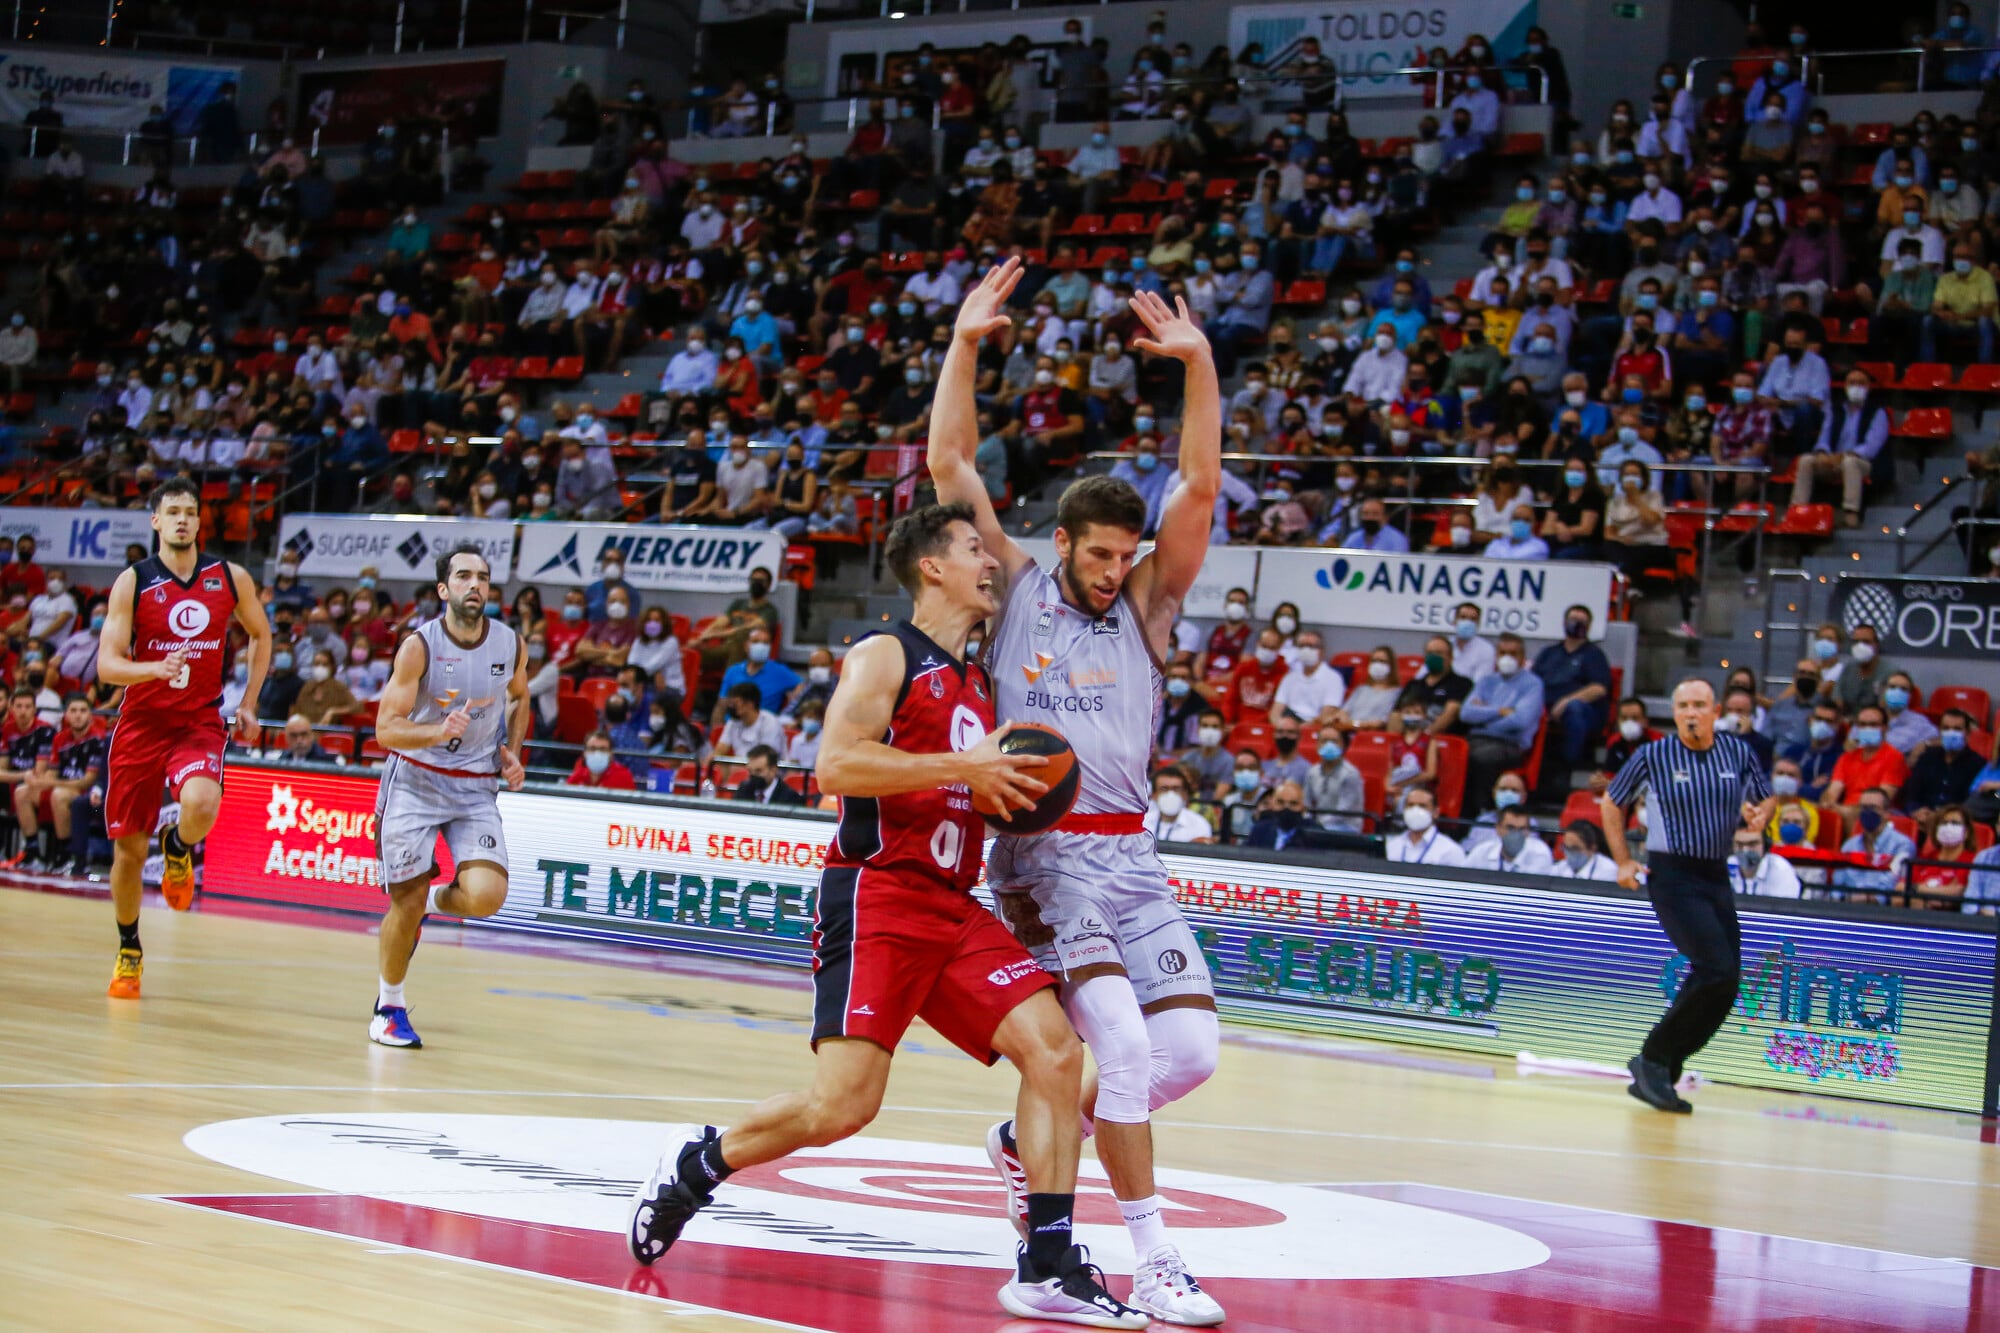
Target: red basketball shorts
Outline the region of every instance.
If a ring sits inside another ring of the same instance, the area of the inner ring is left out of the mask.
[[[218,712],[196,717],[120,718],[113,730],[109,751],[104,811],[107,836],[113,839],[135,834],[152,834],[162,803],[162,790],[170,790],[177,801],[183,785],[189,778],[204,777],[222,783],[227,732]]]
[[[893,1052],[913,1018],[920,1017],[960,1050],[989,1065],[999,1058],[992,1045],[993,1034],[1011,1011],[1035,992],[1058,984],[988,910],[968,894],[866,868],[830,867],[821,874],[814,937],[814,1043],[834,1037],[864,1038]]]

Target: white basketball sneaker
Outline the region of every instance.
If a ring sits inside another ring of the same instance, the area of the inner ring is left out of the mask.
[[[1145,1329],[1151,1320],[1147,1314],[1118,1300],[1104,1287],[1102,1271],[1089,1262],[1084,1246],[1071,1245],[1058,1266],[1058,1275],[1041,1281],[1029,1278],[1026,1245],[1019,1247],[1016,1278],[1001,1288],[998,1297],[1003,1309],[1019,1318],[1113,1329]]]
[[[1223,1309],[1188,1272],[1176,1247],[1167,1244],[1154,1250],[1136,1272],[1129,1304],[1164,1322],[1178,1325],[1203,1327],[1221,1324],[1226,1319]]]

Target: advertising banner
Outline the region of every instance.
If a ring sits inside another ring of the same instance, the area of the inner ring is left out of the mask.
[[[1262,548],[1239,546],[1211,546],[1196,580],[1183,603],[1182,614],[1189,618],[1221,619],[1229,590],[1240,588],[1255,594],[1259,576],[1259,560]],[[1057,559],[1053,538],[1015,538],[1016,543],[1043,568],[1053,567]],[[1148,540],[1140,545],[1141,554],[1152,551],[1154,543]]]
[[[752,569],[763,568],[776,576],[782,568],[786,541],[775,532],[685,526],[567,522],[533,522],[520,525],[519,576],[527,582],[560,586],[585,586],[599,578],[597,570],[605,553],[615,551],[622,556],[625,580],[638,590],[742,594]]]
[[[0,535],[13,539],[31,535],[37,544],[37,558],[43,565],[123,567],[127,564],[126,547],[137,544],[150,553],[154,540],[148,512],[124,510],[0,507]]]
[[[477,543],[486,555],[495,583],[505,584],[512,568],[515,527],[512,521],[400,516],[357,516],[322,514],[286,514],[280,528],[280,550],[297,558],[302,574],[352,578],[371,565],[387,578],[430,580],[434,575],[436,556],[466,541]]]
[[[321,144],[350,145],[367,142],[383,124],[422,114],[442,114],[453,126],[466,125],[481,137],[497,135],[507,62],[495,59],[301,72],[298,80],[304,126],[321,130]]]
[[[2000,652],[2000,582],[1982,579],[1840,574],[1833,590],[1832,617],[1849,636],[1862,623],[1874,627],[1881,638],[1881,652],[1887,657],[1991,657]]]
[[[1575,604],[1592,609],[1591,638],[1604,638],[1614,566],[1573,561],[1533,562],[1422,554],[1380,554],[1355,550],[1264,549],[1253,613],[1266,620],[1280,602],[1295,602],[1305,623],[1323,625],[1450,633],[1456,606],[1469,601],[1481,607],[1483,633],[1513,632],[1527,638],[1561,638],[1564,608]]]
[[[375,804],[378,786],[374,772],[336,773],[229,763],[220,815],[204,846],[203,891],[285,903],[379,914],[386,908],[377,856]],[[440,840],[441,868],[449,863],[448,851]]]
[[[151,105],[161,105],[173,120],[176,134],[192,135],[198,114],[219,92],[222,84],[240,82],[240,67],[177,64],[133,58],[18,50],[0,52],[0,117],[15,123],[38,105],[41,94],[50,91],[66,126],[94,130],[136,130],[147,119]]]
[[[1229,50],[1240,51],[1250,42],[1260,43],[1267,56],[1277,56],[1302,37],[1318,37],[1323,53],[1338,66],[1347,98],[1410,96],[1417,90],[1405,76],[1391,76],[1387,71],[1410,67],[1435,46],[1456,53],[1474,32],[1485,35],[1502,62],[1522,49],[1527,28],[1536,22],[1537,0],[1453,0],[1449,3],[1385,3],[1360,0],[1330,0],[1319,2],[1236,5],[1229,15]]]
[[[1337,856],[1310,864],[1180,850],[1162,856],[1173,888],[1206,957],[1226,1017],[1273,1028],[1418,1043],[1509,1059],[1520,1052],[1620,1067],[1667,1006],[1687,967],[1638,896],[1394,872],[1384,864]],[[1984,919],[1816,914],[1740,899],[1745,971],[1734,1013],[1693,1067],[1714,1080],[1978,1113],[1987,1104],[1986,1059],[1993,1008],[1995,933]],[[496,925],[802,966],[808,964],[818,876],[833,823],[821,813],[767,814],[685,802],[529,792],[498,795],[509,841],[510,890]],[[377,911],[372,856],[372,784],[362,778],[231,767],[222,820],[208,847],[207,883],[223,892]]]

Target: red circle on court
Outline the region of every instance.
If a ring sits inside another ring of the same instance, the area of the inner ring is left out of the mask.
[[[834,1202],[952,1215],[991,1217],[1004,1211],[1004,1187],[991,1168],[982,1166],[850,1158],[793,1158],[735,1171],[730,1183],[775,1193]],[[1167,1224],[1176,1229],[1232,1229],[1278,1225],[1288,1220],[1283,1212],[1242,1200],[1184,1189],[1160,1188],[1159,1197],[1170,1206]],[[1080,1180],[1074,1222],[1078,1225],[1123,1226],[1123,1220],[1107,1183]],[[790,1178],[789,1172],[832,1168],[862,1172],[853,1185],[898,1196],[890,1197]]]

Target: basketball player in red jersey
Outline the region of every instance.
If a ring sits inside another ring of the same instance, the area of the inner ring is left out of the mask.
[[[1017,1316],[1112,1328],[1144,1328],[1147,1317],[1112,1298],[1070,1231],[1081,1130],[1075,1108],[1081,1085],[1081,1048],[1043,972],[1007,929],[971,896],[981,862],[984,826],[973,799],[1002,810],[1030,808],[1047,787],[1031,774],[1047,760],[1002,754],[994,725],[992,684],[982,666],[963,659],[967,633],[993,613],[996,561],[985,552],[968,506],[923,508],[896,522],[884,550],[888,564],[915,600],[911,618],[854,646],[827,709],[817,767],[820,788],[841,798],[841,814],[818,893],[814,940],[814,1079],[809,1089],[765,1099],[734,1126],[669,1147],[635,1197],[627,1244],[639,1263],[656,1262],[732,1172],[858,1134],[878,1113],[895,1047],[915,1016],[983,1064],[1006,1056],[1020,1071],[1019,1137],[1027,1181],[1028,1220],[1014,1278],[999,1292],[1002,1306]]]
[[[257,734],[256,706],[271,655],[272,634],[252,577],[238,565],[199,553],[200,492],[194,481],[176,476],[160,484],[148,498],[159,551],[119,575],[111,590],[98,653],[98,679],[126,689],[109,746],[104,812],[107,834],[115,846],[110,885],[120,940],[110,997],[138,998],[143,961],[137,927],[143,891],[141,875],[165,787],[179,804],[178,824],[161,832],[163,898],[177,912],[189,908],[194,890],[191,848],[205,838],[219,811],[227,733],[220,715],[227,623],[232,616],[249,633],[250,674],[235,722],[246,740]]]

